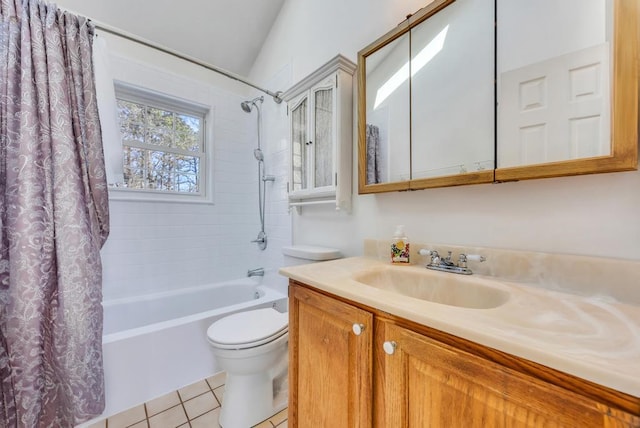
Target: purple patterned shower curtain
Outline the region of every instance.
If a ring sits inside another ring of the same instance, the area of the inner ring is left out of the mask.
[[[85,19],[62,11],[38,0],[0,0],[0,346],[0,428],[71,427],[101,413],[104,407],[102,356],[101,260],[99,252],[108,235],[108,199],[100,128],[93,77],[92,50],[93,26]]]

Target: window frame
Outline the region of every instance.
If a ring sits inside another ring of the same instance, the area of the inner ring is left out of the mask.
[[[155,201],[160,202],[199,203],[213,203],[213,187],[212,130],[210,126],[213,121],[213,111],[211,107],[194,101],[182,99],[177,97],[117,80],[114,80],[114,84],[116,103],[121,100],[186,115],[202,118],[201,135],[202,149],[192,155],[200,158],[199,173],[199,192],[195,193],[149,189],[135,189],[122,186],[110,187],[110,198],[116,200]],[[122,159],[122,164],[124,169],[124,142],[121,135],[119,143]],[[146,150],[151,149],[147,143],[135,147]],[[158,151],[165,151],[163,146],[157,146]]]

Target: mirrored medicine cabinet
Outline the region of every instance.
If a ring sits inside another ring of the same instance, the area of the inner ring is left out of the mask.
[[[636,0],[516,0],[435,0],[358,53],[358,82],[359,194],[630,170],[637,169],[638,133],[638,68],[640,3]]]

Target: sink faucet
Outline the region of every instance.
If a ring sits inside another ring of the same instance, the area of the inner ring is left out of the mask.
[[[265,273],[264,268],[260,267],[262,268],[257,268],[248,270],[247,275],[247,277],[258,276],[264,276]]]
[[[440,264],[442,265],[452,267],[450,266],[455,266],[455,265],[452,260],[451,255],[452,257],[452,252],[450,251],[448,251],[448,256],[443,259],[441,257]]]
[[[486,258],[480,255],[467,254],[461,253],[458,258],[458,262],[454,263],[452,260],[452,252],[448,250],[448,255],[444,258],[440,256],[438,252],[434,250],[422,249],[418,251],[420,255],[431,257],[430,263],[426,264],[426,268],[446,272],[450,272],[459,274],[470,275],[473,273],[467,266],[467,261],[473,261],[484,262]]]

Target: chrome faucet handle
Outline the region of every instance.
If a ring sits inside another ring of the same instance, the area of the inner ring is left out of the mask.
[[[266,236],[265,232],[261,231],[260,233],[259,231],[257,238],[253,240],[252,240],[249,242],[256,243],[262,243],[266,242]]]
[[[448,253],[447,257],[441,259],[442,264],[449,266],[454,266],[454,264],[452,260],[452,251],[448,251]]]
[[[260,231],[256,239],[251,241],[253,243],[257,243],[259,249],[262,250],[266,249],[267,245],[267,236],[265,232],[264,231]]]

